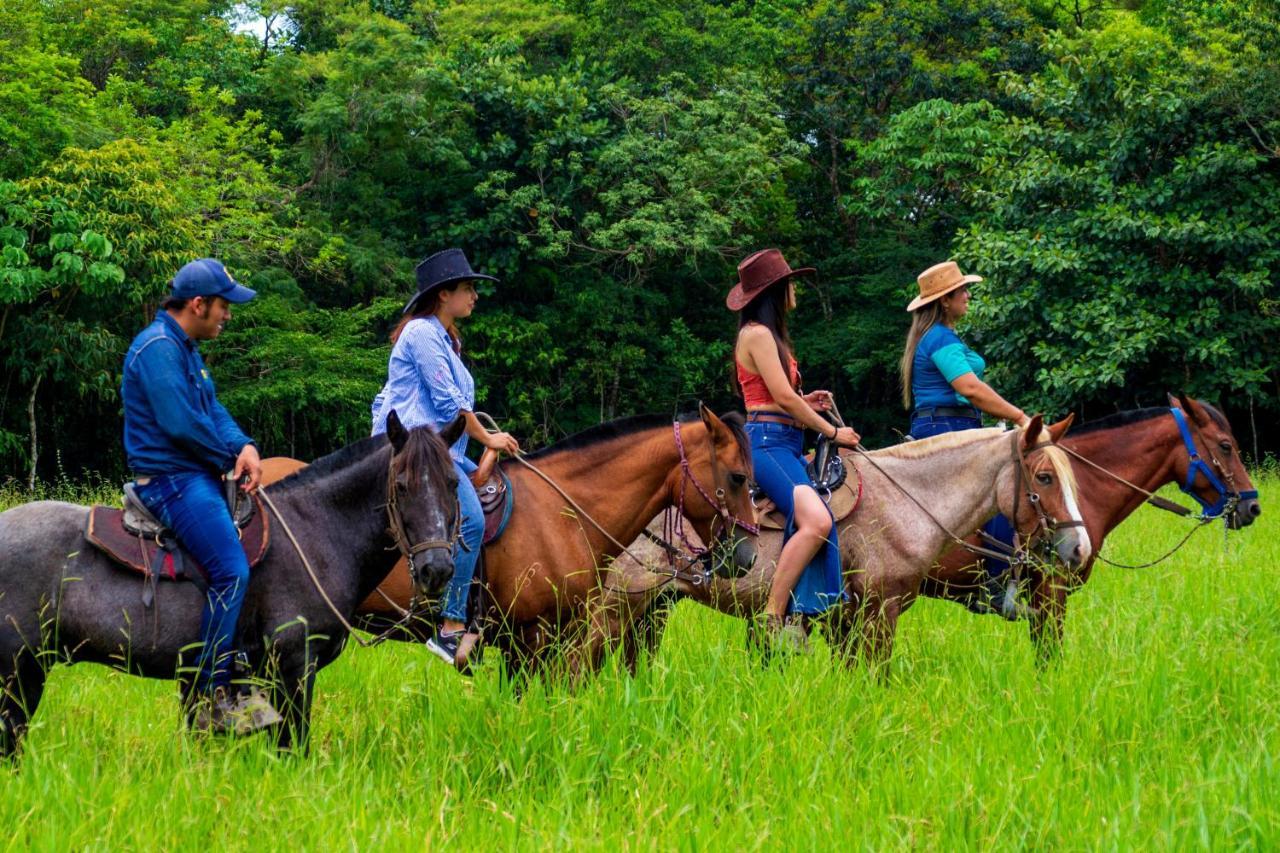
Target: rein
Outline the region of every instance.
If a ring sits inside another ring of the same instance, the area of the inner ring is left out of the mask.
[[[362,647],[369,648],[379,645],[418,617],[416,586],[417,571],[414,565],[413,555],[435,548],[452,548],[452,542],[444,540],[425,540],[414,545],[408,545],[397,501],[395,476],[388,463],[388,501],[386,505],[389,523],[388,532],[392,534],[395,544],[407,561],[415,584],[415,591],[408,610],[400,609],[403,617],[370,640],[365,640],[332,601],[286,520],[264,489],[257,492],[274,514],[302,562],[315,588],[330,611],[348,633]]]

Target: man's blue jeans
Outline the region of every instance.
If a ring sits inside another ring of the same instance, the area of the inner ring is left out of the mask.
[[[465,623],[470,589],[479,557],[484,530],[484,515],[478,496],[469,478],[470,472],[476,469],[475,463],[465,459],[465,464],[455,460],[455,467],[459,476],[457,491],[460,516],[460,541],[453,549],[454,573],[442,602],[441,613],[443,618]]]
[[[249,566],[224,498],[220,479],[212,474],[184,473],[153,476],[145,485],[136,486],[138,497],[150,511],[174,532],[181,545],[202,567],[210,585],[200,627],[203,647],[199,656],[195,688],[197,692],[210,692],[216,687],[228,687],[231,677],[231,664],[236,645],[236,629],[249,578]]]

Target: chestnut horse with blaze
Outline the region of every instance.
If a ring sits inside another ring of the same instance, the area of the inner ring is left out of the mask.
[[[712,562],[724,569],[746,570],[754,561],[754,514],[749,494],[750,450],[738,414],[720,418],[703,405],[697,417],[678,421],[646,415],[599,425],[523,458],[546,477],[511,459],[499,464],[510,481],[514,505],[503,535],[483,548],[488,623],[498,628],[490,640],[505,655],[510,672],[535,671],[547,662],[547,651],[561,639],[584,641],[593,630],[592,604],[608,598],[603,580],[614,558],[643,531],[649,521],[667,509],[679,510],[702,542],[714,542],[721,558]],[[376,628],[399,620],[411,602],[412,588],[403,560],[359,609],[367,627]],[[603,644],[596,642],[585,649],[580,641],[567,659],[575,672],[596,665]],[[292,459],[264,459],[264,483],[303,466]],[[404,639],[423,639],[430,626],[421,624]],[[567,495],[590,519],[573,510]],[[668,579],[654,574],[655,585]]]

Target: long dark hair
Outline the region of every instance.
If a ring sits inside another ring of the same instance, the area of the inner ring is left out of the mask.
[[[443,291],[454,291],[463,281],[458,281],[438,287],[418,300],[412,313],[403,315],[391,332],[390,340],[394,347],[406,327],[411,320],[427,318],[434,315],[439,303],[439,294]],[[455,324],[450,324],[446,329],[452,340],[453,348],[457,353],[461,354],[461,338]]]
[[[770,331],[776,343],[780,363],[789,381],[794,385],[792,373],[789,367],[789,358],[792,353],[792,346],[787,326],[788,278],[776,282],[768,287],[739,311],[739,332],[748,324],[753,322],[762,325]],[[737,382],[739,395],[742,396],[741,384]]]

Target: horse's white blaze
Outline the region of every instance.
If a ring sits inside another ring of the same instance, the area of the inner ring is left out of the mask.
[[[1091,554],[1091,541],[1076,501],[1075,490],[1073,483],[1063,479],[1061,482],[1063,495],[1069,515],[1073,521],[1078,522],[1082,525],[1076,528],[1080,553],[1080,558],[1082,563],[1088,560]]]

